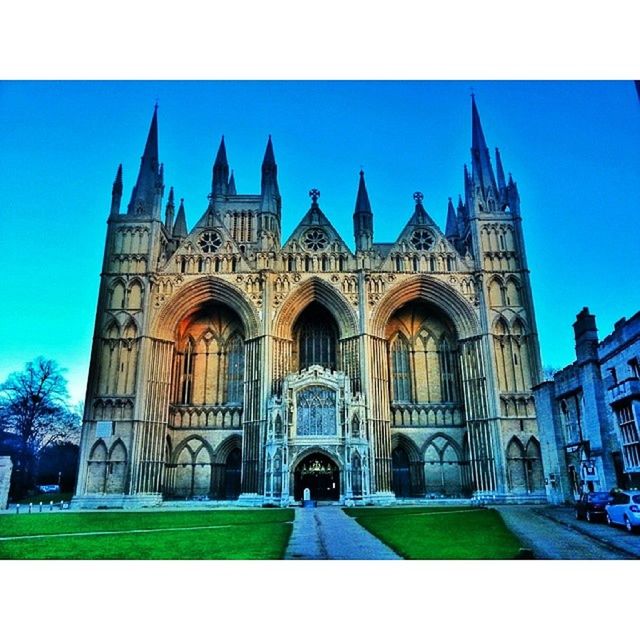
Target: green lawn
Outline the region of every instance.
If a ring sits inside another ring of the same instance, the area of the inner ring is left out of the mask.
[[[10,540],[0,540],[0,559],[278,559],[283,557],[292,530],[293,510],[289,509],[254,510],[183,511],[177,512],[79,512],[8,515],[0,517],[0,538],[15,538]],[[69,534],[102,532],[95,535],[71,535]],[[139,532],[133,530],[152,530]]]
[[[408,559],[512,559],[517,557],[521,543],[507,528],[496,510],[470,507],[425,507],[405,508],[392,507],[388,508],[349,508],[344,511],[400,555]]]

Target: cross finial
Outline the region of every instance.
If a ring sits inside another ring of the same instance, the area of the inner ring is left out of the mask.
[[[413,194],[413,198],[417,204],[421,204],[424,197],[422,192],[421,192],[418,191]]]
[[[314,188],[309,191],[309,196],[311,197],[313,205],[317,205],[317,202],[320,195],[320,191],[318,189]]]

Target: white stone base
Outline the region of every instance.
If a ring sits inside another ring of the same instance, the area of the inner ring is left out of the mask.
[[[118,494],[91,494],[80,496],[75,496],[71,502],[71,509],[138,509],[152,507],[158,507],[162,505],[162,494],[137,494],[132,495]]]
[[[367,504],[371,504],[377,506],[386,506],[395,505],[397,502],[395,494],[392,492],[378,492],[371,494],[363,500]]]
[[[239,496],[236,505],[239,507],[261,507],[267,502],[263,496],[259,494],[255,493],[244,493]]]

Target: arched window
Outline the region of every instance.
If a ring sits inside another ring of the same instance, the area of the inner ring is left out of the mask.
[[[391,344],[391,373],[392,381],[393,401],[399,403],[411,403],[410,363],[409,350],[409,344],[406,338],[399,332]]]
[[[320,305],[312,304],[305,310],[296,324],[299,369],[305,369],[315,364],[331,370],[336,370],[336,353],[337,331],[333,317]]]
[[[227,342],[227,402],[234,404],[241,404],[243,399],[244,358],[244,345],[240,336],[236,334]]]
[[[442,402],[452,402],[456,401],[455,366],[454,357],[448,339],[444,336],[440,343],[439,356],[440,354],[440,372],[441,378]]]
[[[296,431],[298,436],[318,436],[335,435],[337,431],[336,410],[336,392],[330,388],[318,385],[313,385],[304,388],[297,393],[297,422]]]
[[[190,338],[187,343],[183,359],[182,381],[180,402],[183,404],[187,404],[191,402],[194,364],[195,357],[193,340]]]

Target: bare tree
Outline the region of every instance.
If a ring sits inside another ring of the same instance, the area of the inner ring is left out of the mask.
[[[68,394],[63,371],[55,361],[40,357],[26,365],[24,371],[11,373],[6,381],[0,385],[0,428],[17,435],[18,449],[16,453],[16,481],[14,485],[18,491],[23,492],[34,487],[38,452],[46,446],[67,441],[76,441],[80,428],[80,417],[67,406]]]

